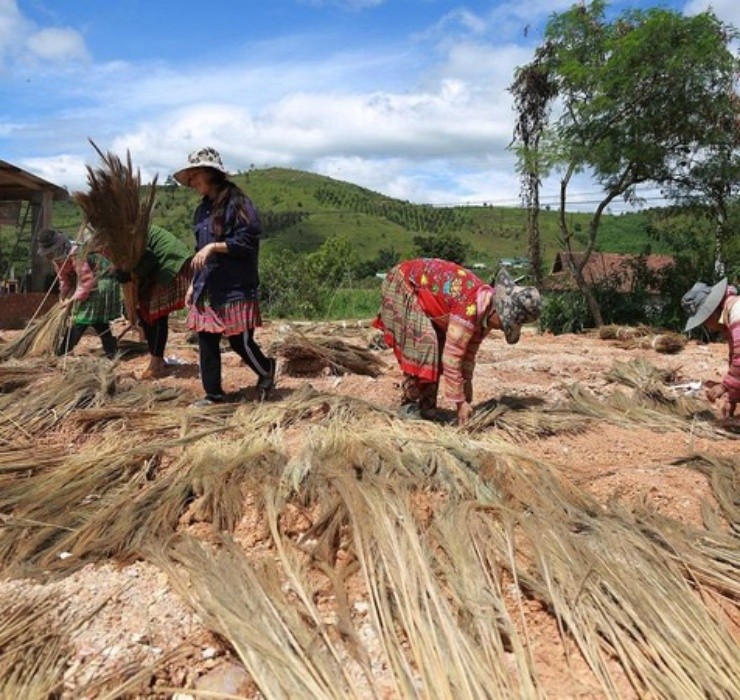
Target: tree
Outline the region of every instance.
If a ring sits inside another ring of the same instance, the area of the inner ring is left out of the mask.
[[[738,103],[734,81],[740,64],[728,47],[738,35],[735,29],[720,22],[711,11],[687,18],[674,11],[655,8],[644,11],[631,10],[610,21],[606,19],[606,3],[596,0],[588,5],[574,5],[570,10],[553,16],[547,25],[544,44],[537,49],[533,62],[518,71],[537,70],[552,90],[547,96],[540,133],[529,134],[527,143],[515,133],[520,169],[524,177],[543,176],[554,169],[560,173],[559,232],[571,271],[597,326],[604,322],[598,303],[582,273],[595,246],[602,216],[615,199],[637,202],[636,187],[647,182],[665,185],[674,182],[678,173],[686,174],[685,162],[702,158],[714,144],[726,142],[728,130],[737,129]],[[584,254],[574,258],[574,233],[566,218],[569,185],[575,173],[588,172],[602,188],[602,195],[588,223]],[[520,111],[531,102],[517,97]],[[557,104],[555,119],[547,107]]]
[[[518,142],[519,163],[518,168],[522,180],[521,195],[526,211],[526,227],[528,234],[528,250],[533,278],[536,285],[542,285],[543,269],[539,222],[539,193],[541,183],[539,157],[539,145],[550,110],[550,104],[558,89],[546,67],[541,65],[540,56],[527,66],[517,69],[514,82],[510,89],[514,97],[518,117],[514,133],[514,142]]]
[[[470,246],[464,242],[459,236],[451,233],[439,233],[431,236],[417,236],[413,238],[416,254],[422,257],[439,258],[460,264],[464,263],[470,251]]]

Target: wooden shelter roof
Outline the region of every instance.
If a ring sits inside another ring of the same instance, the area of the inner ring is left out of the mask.
[[[69,193],[63,188],[5,161],[0,160],[0,201],[11,201],[20,200],[36,202],[40,201],[44,192],[51,191],[54,200],[63,201],[69,199]]]

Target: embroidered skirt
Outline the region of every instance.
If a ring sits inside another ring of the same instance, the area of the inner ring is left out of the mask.
[[[429,317],[424,313],[416,295],[397,267],[390,271],[382,286],[380,311],[373,325],[384,332],[384,338],[388,346],[392,348],[402,371],[406,374],[428,382],[438,382],[440,375],[441,352],[439,336]]]
[[[259,302],[255,300],[241,300],[213,307],[205,294],[198,304],[190,307],[187,321],[187,325],[190,330],[198,332],[216,333],[228,336],[238,335],[262,325]]]
[[[191,279],[191,271],[189,262],[186,262],[170,284],[166,285],[156,284],[148,285],[139,283],[138,312],[142,320],[147,323],[151,323],[177,310],[184,308],[185,304],[185,298]]]

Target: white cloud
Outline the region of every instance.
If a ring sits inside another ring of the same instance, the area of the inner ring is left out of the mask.
[[[89,55],[84,40],[80,33],[70,28],[47,28],[34,33],[29,36],[26,43],[28,49],[34,57],[47,61],[66,61],[89,60]]]
[[[684,14],[689,15],[693,15],[711,9],[715,15],[725,22],[733,24],[736,28],[740,28],[740,4],[735,0],[691,0],[686,5],[684,9]]]
[[[87,60],[89,57],[82,34],[74,28],[66,27],[52,27],[40,28],[21,13],[16,0],[0,0],[0,69],[11,60],[23,63],[30,61],[52,62],[57,64],[61,62]]]

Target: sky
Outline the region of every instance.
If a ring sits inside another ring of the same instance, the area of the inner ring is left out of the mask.
[[[88,140],[123,157],[128,149],[146,181],[158,173],[161,179],[186,164],[187,154],[204,146],[216,147],[230,171],[277,166],[311,171],[354,183],[402,200],[441,205],[463,203],[517,205],[520,190],[510,143],[515,119],[508,87],[516,67],[530,62],[549,15],[568,8],[573,0],[283,0],[200,0],[0,0],[0,157],[72,191],[85,189],[85,164],[99,163]],[[614,1],[609,4],[613,11],[662,5],[691,15],[710,6],[721,19],[740,27],[740,2],[729,0]],[[588,209],[599,190],[583,177],[571,197],[574,207]],[[556,203],[557,182],[553,177],[544,184],[542,204]]]

